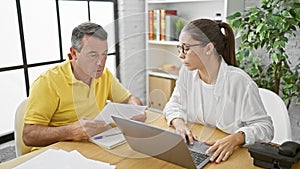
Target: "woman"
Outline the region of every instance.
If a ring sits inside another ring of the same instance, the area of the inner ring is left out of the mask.
[[[261,101],[257,86],[253,80],[243,71],[236,67],[235,46],[234,34],[230,26],[224,22],[218,23],[208,19],[199,19],[191,22],[183,28],[179,37],[179,44],[178,48],[179,56],[183,63],[174,91],[169,101],[166,105],[164,111],[168,124],[174,126],[176,130],[183,138],[187,138],[191,144],[197,137],[190,131],[185,122],[193,122],[212,127],[216,127],[230,135],[218,140],[211,142],[203,141],[207,144],[211,146],[206,153],[215,151],[210,160],[219,163],[228,159],[236,146],[253,144],[255,142],[268,142],[272,140],[274,131],[271,119],[267,114]]]

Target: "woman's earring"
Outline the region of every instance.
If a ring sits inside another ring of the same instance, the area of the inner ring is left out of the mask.
[[[210,55],[210,53],[208,52],[206,52],[206,55]]]

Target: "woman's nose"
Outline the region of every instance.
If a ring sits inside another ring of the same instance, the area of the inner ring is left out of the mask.
[[[181,52],[180,52],[178,57],[181,59],[185,59],[185,55]]]

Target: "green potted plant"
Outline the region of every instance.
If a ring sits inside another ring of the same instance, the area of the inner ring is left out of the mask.
[[[290,37],[295,37],[297,29],[299,32],[300,18],[300,0],[262,0],[260,9],[257,7],[247,8],[242,15],[239,11],[227,17],[228,23],[238,32],[237,36],[241,36],[241,43],[237,51],[237,59],[239,67],[243,69],[255,80],[259,87],[265,88],[269,89],[282,96],[283,100],[285,101],[288,109],[292,100],[297,99],[296,103],[300,103],[300,80],[299,75],[300,67],[300,63],[291,63],[290,58],[286,51],[286,46]],[[254,54],[257,49],[265,51],[263,55]]]

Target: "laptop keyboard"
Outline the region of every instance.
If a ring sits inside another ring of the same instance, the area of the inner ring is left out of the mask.
[[[202,162],[208,158],[209,158],[209,156],[205,154],[193,151],[194,150],[189,149],[189,150],[194,162],[196,165],[197,166],[202,163]]]

